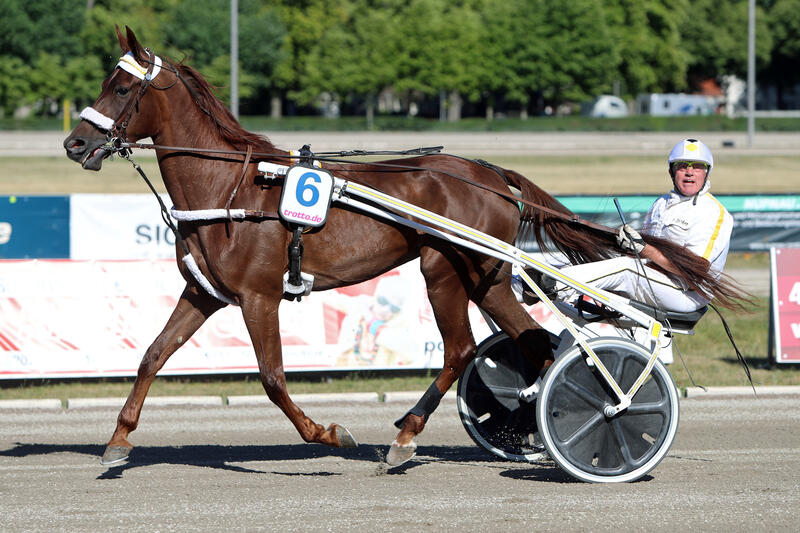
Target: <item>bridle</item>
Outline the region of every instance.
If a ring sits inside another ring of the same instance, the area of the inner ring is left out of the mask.
[[[172,65],[166,64],[161,59],[148,49],[144,49],[149,57],[141,61],[147,64],[146,68],[136,61],[131,51],[121,57],[116,67],[127,72],[141,81],[135,96],[128,101],[117,119],[113,119],[90,107],[85,108],[80,114],[80,118],[91,123],[106,133],[108,142],[102,148],[113,153],[128,150],[121,145],[127,142],[127,128],[134,112],[138,112],[140,102],[150,86],[160,90],[166,90],[174,86],[181,77],[178,72]],[[172,83],[166,86],[159,86],[152,82],[160,73],[162,69],[169,70],[177,76]]]

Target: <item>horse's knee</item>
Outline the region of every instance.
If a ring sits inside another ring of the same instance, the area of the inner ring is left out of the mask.
[[[477,348],[474,342],[470,341],[462,349],[445,354],[445,359],[443,367],[443,371],[452,374],[453,378],[456,379],[460,376],[467,364],[469,364],[475,356]]]

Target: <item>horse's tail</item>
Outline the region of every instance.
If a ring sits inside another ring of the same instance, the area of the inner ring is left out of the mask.
[[[557,200],[525,177],[514,171],[502,169],[507,182],[521,191],[521,198],[526,201],[566,215],[564,217],[524,204],[515,244],[523,248],[535,240],[540,250],[547,252],[557,250],[566,256],[573,265],[607,259],[626,252],[619,249],[616,242],[617,230],[596,224],[588,225],[575,219],[574,214]],[[710,263],[682,246],[668,240],[643,233],[645,242],[658,248],[678,268],[669,274],[679,279],[686,286],[695,290],[724,307],[732,309],[744,309],[744,303],[752,303],[748,294],[735,284],[731,278],[724,275],[718,278],[710,269]]]
[[[565,215],[561,217],[547,211],[523,203],[520,223],[515,244],[523,248],[535,241],[541,251],[560,251],[574,264],[592,262],[610,258],[618,254],[616,247],[616,231],[599,225],[587,226],[573,220],[573,213],[557,200],[525,177],[514,171],[503,169],[506,180],[510,185],[520,190],[522,200]]]

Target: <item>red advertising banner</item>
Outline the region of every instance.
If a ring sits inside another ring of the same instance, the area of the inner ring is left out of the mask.
[[[0,260],[0,380],[9,379],[122,376],[134,376],[144,352],[171,314],[184,285],[172,260],[97,261],[53,260]],[[425,285],[416,260],[361,284],[313,294],[298,302],[283,302],[280,308],[280,330],[285,371],[442,368],[443,346],[426,293]],[[160,374],[205,374],[257,372],[258,367],[240,309],[229,306],[214,314],[169,360]],[[470,325],[477,342],[491,333],[476,306],[469,306]],[[529,310],[536,320],[545,326],[557,321],[540,305]]]
[[[173,259],[157,260],[0,260],[0,379],[135,376],[143,354],[168,319],[184,286]],[[365,283],[311,294],[300,302],[283,302],[279,309],[284,368],[287,372],[345,370],[437,369],[443,364],[443,346],[427,296],[418,261],[410,262]],[[213,315],[167,362],[160,375],[251,373],[259,371],[240,309],[229,305]],[[537,323],[557,334],[563,327],[544,305],[538,304],[527,309]],[[477,307],[469,304],[469,326],[477,342],[492,333]],[[597,335],[615,334],[609,324],[595,324]],[[668,349],[662,349],[662,361],[668,354]]]
[[[775,359],[777,363],[800,363],[800,248],[771,248],[771,274],[772,286],[771,290],[772,312],[773,321],[772,325],[775,343]]]

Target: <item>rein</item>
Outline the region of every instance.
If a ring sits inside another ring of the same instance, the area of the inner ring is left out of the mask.
[[[472,186],[488,191],[513,202],[522,204],[552,216],[597,230],[608,233],[617,233],[613,229],[581,218],[574,214],[564,213],[513,195],[486,185],[481,184],[450,172],[430,167],[402,165],[378,162],[362,162],[330,157],[326,154],[340,155],[345,157],[356,156],[385,155],[429,155],[433,154],[448,155],[438,152],[443,147],[429,147],[397,151],[376,151],[354,150],[350,151],[314,153],[312,157],[317,160],[332,163],[339,163],[363,165],[372,165],[384,168],[412,171],[428,171],[451,177]],[[300,159],[302,156],[282,153],[275,153],[253,152],[249,147],[248,151],[236,150],[211,149],[138,143],[118,142],[119,149],[129,149],[133,148],[176,151],[198,153],[209,153],[229,155],[249,155],[255,159],[279,158]],[[451,155],[462,159],[466,159],[459,156]]]

